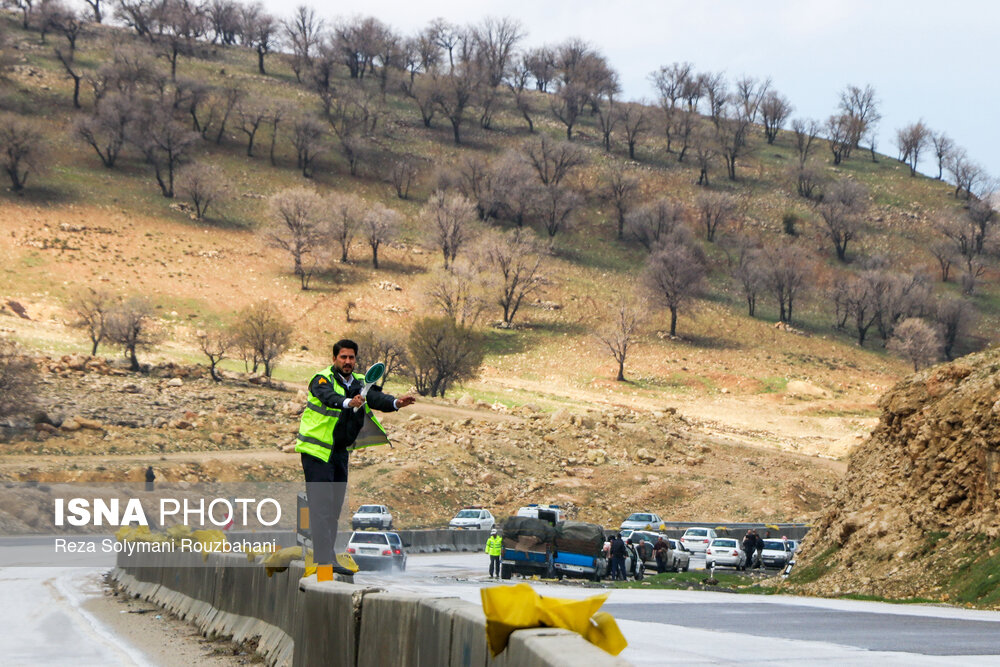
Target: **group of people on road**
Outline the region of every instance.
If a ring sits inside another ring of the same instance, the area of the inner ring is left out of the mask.
[[[764,546],[764,538],[757,534],[756,529],[749,529],[745,535],[742,542],[742,547],[746,555],[746,560],[745,569],[761,568],[762,564],[761,556]],[[771,537],[769,532],[766,537]]]
[[[610,536],[608,541],[605,545],[605,554],[609,563],[609,577],[613,580],[627,580],[631,573],[637,580],[642,578],[644,573],[644,561],[653,559],[655,552],[654,546],[639,537],[637,544],[631,537],[627,540],[623,539],[619,533],[615,533]],[[631,556],[631,572],[629,572],[625,562]]]

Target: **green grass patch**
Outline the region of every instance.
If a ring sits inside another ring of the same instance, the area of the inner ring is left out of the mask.
[[[953,591],[952,598],[955,602],[974,604],[978,606],[993,606],[1000,603],[1000,540],[996,540],[986,545],[976,546],[971,554],[971,558],[959,564],[949,583],[949,588]]]
[[[771,594],[773,590],[758,585],[759,578],[750,575],[734,572],[722,572],[716,571],[715,576],[717,582],[707,586],[708,573],[704,570],[695,572],[665,573],[648,576],[640,581],[615,582],[615,588],[644,589],[703,590],[718,590],[723,589],[727,592],[736,592],[752,594]]]
[[[759,393],[778,393],[783,392],[786,388],[788,383],[788,379],[784,377],[776,377],[766,377],[757,379],[761,382],[762,387]]]
[[[916,597],[912,598],[888,598],[880,596],[850,593],[839,597],[846,599],[863,601],[880,602],[896,604],[935,604],[940,602],[940,600]]]
[[[794,568],[788,579],[789,583],[804,584],[815,582],[831,570],[833,567],[832,559],[839,549],[839,545],[833,545],[822,552],[815,558],[810,561],[808,565]]]

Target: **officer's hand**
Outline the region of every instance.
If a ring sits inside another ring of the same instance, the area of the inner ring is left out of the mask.
[[[399,408],[402,408],[410,405],[415,402],[415,398],[411,395],[405,395],[397,399],[397,404]]]
[[[349,406],[353,408],[357,408],[361,406],[365,403],[365,398],[359,394],[353,397],[349,402]]]

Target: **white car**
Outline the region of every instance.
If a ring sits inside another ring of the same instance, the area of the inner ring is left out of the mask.
[[[652,531],[659,530],[664,523],[662,519],[657,514],[648,512],[643,512],[639,513],[631,513],[619,527],[623,530],[629,529],[638,530],[648,530]]]
[[[449,523],[449,528],[454,529],[470,529],[491,530],[495,524],[495,520],[490,511],[480,508],[462,508]]]
[[[739,570],[745,569],[746,565],[746,554],[743,550],[738,540],[730,538],[717,538],[712,540],[706,551],[706,568],[711,568],[720,565],[734,567]]]
[[[688,551],[705,553],[712,540],[716,539],[717,535],[714,529],[702,527],[693,527],[687,529],[680,539],[681,542]]]
[[[407,556],[404,549],[404,545],[398,534],[394,532],[375,532],[364,531],[352,533],[345,551],[354,559],[360,570],[392,570],[405,571]]]
[[[566,512],[557,505],[548,505],[530,504],[519,509],[516,516],[521,517],[526,517],[552,521],[554,523],[560,523],[566,520]]]
[[[764,567],[777,569],[784,568],[793,557],[793,549],[791,541],[776,539],[765,539],[763,542],[763,549],[761,553],[761,560]]]
[[[352,517],[352,530],[356,530],[368,528],[374,528],[384,530],[392,530],[393,517],[385,505],[362,505]]]

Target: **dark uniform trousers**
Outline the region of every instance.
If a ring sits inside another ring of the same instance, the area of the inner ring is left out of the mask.
[[[335,546],[338,530],[338,522],[346,495],[348,476],[349,451],[341,450],[332,452],[329,462],[325,462],[309,454],[300,454],[305,478],[308,505],[310,509],[310,525],[313,541],[314,563],[328,565],[336,563]]]

